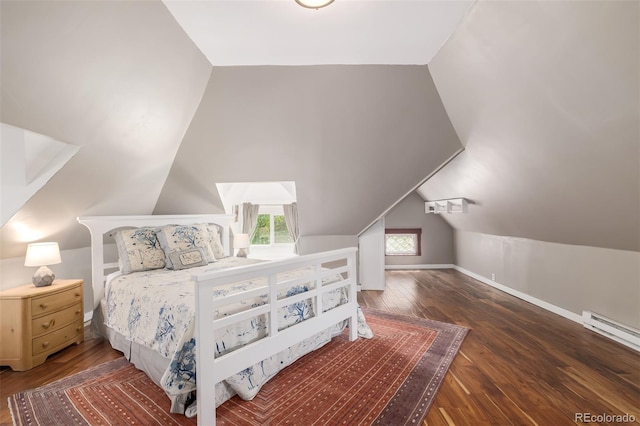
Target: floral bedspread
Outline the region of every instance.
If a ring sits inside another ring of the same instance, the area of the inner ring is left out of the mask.
[[[132,341],[152,349],[171,361],[161,380],[161,386],[174,402],[173,410],[185,400],[185,395],[195,390],[195,288],[191,277],[194,273],[249,264],[257,262],[248,259],[226,258],[210,265],[179,271],[155,270],[117,276],[109,282],[106,291],[107,310],[106,325]],[[294,361],[302,355],[326,343],[331,337],[331,329],[288,350],[230,377],[225,382],[244,399],[251,399],[263,384],[280,369]],[[267,315],[262,315],[216,331],[216,353],[223,354],[267,335]],[[213,299],[256,288],[265,287],[265,295],[221,307],[214,314],[218,318],[267,303],[268,290],[265,279],[252,282],[228,285],[217,289]],[[314,316],[311,299],[283,307],[280,311],[279,325],[282,329]],[[328,310],[347,301],[346,288],[341,288],[323,295],[323,309]],[[309,290],[308,285],[302,284],[280,290],[279,296],[296,294]],[[279,282],[301,277],[304,270],[279,274]]]

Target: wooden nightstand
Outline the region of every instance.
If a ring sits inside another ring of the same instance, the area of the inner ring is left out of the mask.
[[[74,343],[81,343],[84,338],[83,280],[74,279],[72,280],[55,280],[52,285],[45,287],[38,287],[27,285],[0,292],[0,365],[7,365],[16,371],[25,371],[43,363],[48,356]]]

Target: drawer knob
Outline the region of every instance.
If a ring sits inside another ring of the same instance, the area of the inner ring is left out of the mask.
[[[42,309],[46,309],[49,305],[46,303],[41,303],[40,306]]]
[[[81,295],[81,293],[77,292],[75,294],[76,297],[80,297]]]
[[[78,315],[82,313],[82,310],[81,309],[77,309],[75,313],[77,314],[75,315]]]
[[[45,348],[49,346],[49,342],[47,341],[48,342],[43,342],[42,345],[43,348]]]
[[[77,333],[78,332],[82,330],[82,326],[78,326],[76,329]]]
[[[51,319],[48,323],[43,323],[42,326],[45,329],[47,329],[52,326],[55,325],[55,319]]]

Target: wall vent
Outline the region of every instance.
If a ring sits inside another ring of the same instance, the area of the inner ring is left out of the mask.
[[[620,323],[595,313],[587,311],[583,311],[582,317],[584,327],[625,345],[637,351],[640,351],[640,330],[634,328]]]

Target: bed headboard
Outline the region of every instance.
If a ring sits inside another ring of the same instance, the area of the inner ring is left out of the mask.
[[[200,223],[214,223],[221,226],[223,231],[221,240],[226,257],[231,254],[230,243],[230,226],[234,219],[234,215],[216,214],[200,214],[196,215],[149,215],[127,216],[99,216],[77,217],[78,222],[89,229],[91,237],[92,281],[94,305],[95,310],[104,295],[104,287],[106,276],[106,271],[113,271],[119,268],[117,262],[107,263],[104,258],[104,236],[117,229],[173,225],[186,225]]]

